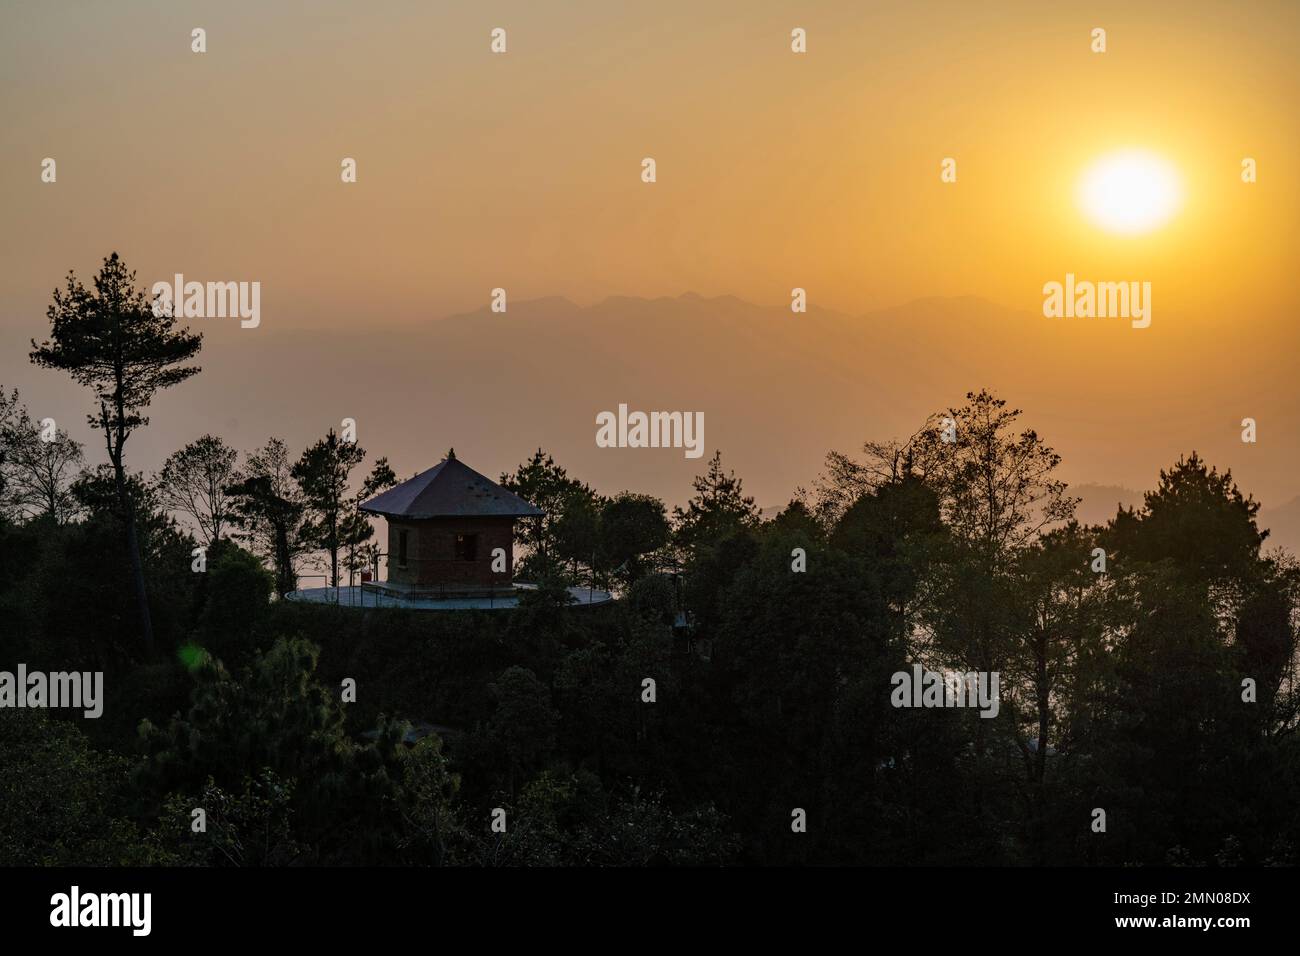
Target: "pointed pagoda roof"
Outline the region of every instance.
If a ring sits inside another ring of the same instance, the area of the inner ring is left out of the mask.
[[[460,462],[452,449],[442,462],[360,505],[360,510],[392,518],[421,518],[478,516],[519,517],[541,516],[543,512],[523,499]]]

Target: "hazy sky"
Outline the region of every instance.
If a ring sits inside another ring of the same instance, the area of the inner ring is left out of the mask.
[[[1299,230],[1300,3],[1278,2],[784,2],[733,0],[631,2],[121,2],[0,4],[0,344],[0,383],[20,385],[30,405],[71,384],[27,365],[24,343],[43,334],[50,292],[70,267],[87,280],[105,254],[118,249],[146,285],[180,271],[190,278],[262,282],[262,328],[212,331],[234,343],[224,362],[279,331],[368,330],[479,309],[498,286],[515,301],[560,294],[584,305],[611,295],[676,296],[688,290],[780,306],[799,285],[814,305],[856,315],[930,296],[975,295],[1011,309],[1039,313],[1044,282],[1065,277],[1152,282],[1152,328],[1062,337],[1059,351],[1035,354],[1046,390],[1060,368],[1092,363],[1075,419],[1100,406],[1148,431],[1174,427],[1184,448],[1200,426],[1224,432],[1206,444],[1229,446],[1235,421],[1257,413],[1273,457],[1233,463],[1276,496],[1294,487],[1296,271]],[[1075,185],[1096,158],[1126,145],[1152,150],[1179,170],[1186,200],[1168,225],[1140,237],[1117,237],[1089,223],[1075,206]],[[1142,428],[1114,426],[1116,462],[1144,446]],[[656,342],[646,329],[648,350],[721,347],[702,328],[699,342]],[[508,53],[491,54],[489,30],[508,30]],[[808,53],[790,53],[791,28],[807,29]],[[357,159],[358,183],[340,183],[341,158]],[[1258,183],[1240,182],[1242,157],[1258,160]],[[940,183],[941,159],[957,159],[958,182]],[[57,159],[57,184],[40,182],[42,158]],[[191,53],[191,28],[207,30],[207,53]],[[1090,52],[1092,28],[1107,29],[1107,52]],[[642,158],[656,159],[658,182],[641,182]],[[1128,478],[1099,460],[1094,481]],[[1068,437],[1070,417],[1035,424]],[[1133,388],[1144,398],[1124,412],[1124,393]],[[206,359],[211,374],[237,375]]]

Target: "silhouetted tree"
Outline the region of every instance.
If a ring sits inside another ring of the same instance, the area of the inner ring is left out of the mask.
[[[160,499],[166,508],[188,515],[194,522],[204,546],[209,548],[220,538],[230,519],[229,487],[235,477],[237,453],[218,437],[206,435],[169,456],[165,461],[157,477]]]
[[[65,289],[56,291],[47,313],[51,323],[50,337],[39,346],[32,340],[31,360],[37,365],[67,371],[78,383],[92,390],[99,410],[87,418],[92,427],[102,431],[115,479],[118,504],[126,530],[126,541],[139,610],[142,637],[146,652],[153,652],[153,631],[134,514],[126,490],[125,445],[134,430],[149,424],[143,413],[157,390],[179,384],[199,371],[199,367],[186,365],[201,349],[201,336],[176,327],[175,317],[157,313],[143,291],[135,289],[135,273],[128,270],[115,252],[105,262],[89,291],[69,272]]]
[[[663,502],[652,496],[623,492],[604,503],[599,514],[598,533],[600,561],[603,567],[615,574],[617,580],[624,586],[630,585],[647,572],[646,556],[663,548],[669,543],[671,530]]]
[[[520,577],[540,578],[555,571],[555,567],[564,557],[555,553],[563,548],[558,539],[558,527],[565,514],[596,502],[595,493],[585,484],[568,476],[566,470],[555,462],[553,457],[539,448],[529,460],[517,468],[514,474],[502,473],[500,484],[545,512],[540,518],[518,521],[515,528],[516,541],[526,549],[524,560],[516,564]],[[570,542],[572,550],[585,549],[586,544],[578,544],[579,538],[575,533]]]
[[[64,429],[56,429],[48,441],[32,421],[26,408],[20,404],[17,390],[6,396],[0,388],[0,514],[26,517],[47,516],[56,524],[64,524],[75,515],[77,504],[70,487],[85,463],[81,444],[72,440]]]
[[[758,527],[759,513],[753,498],[744,495],[741,480],[732,472],[724,472],[721,463],[721,452],[717,451],[710,460],[706,474],[696,477],[691,484],[695,493],[685,509],[674,507],[675,541],[679,547],[690,552],[703,543],[717,541],[729,535]]]
[[[231,503],[231,522],[240,529],[240,537],[249,541],[255,552],[271,560],[275,573],[277,593],[282,597],[297,587],[294,561],[303,549],[302,528],[305,506],[301,490],[292,476],[292,468],[285,443],[277,438],[271,438],[264,447],[250,454],[243,470],[227,490]]]
[[[341,541],[346,550],[345,567],[349,574],[349,585],[353,583],[353,574],[372,565],[379,552],[378,547],[369,541],[374,535],[374,528],[368,515],[358,510],[361,504],[378,494],[396,485],[397,479],[386,458],[379,458],[357,493],[347,501],[345,512],[341,520]]]
[[[303,530],[304,538],[329,554],[331,587],[339,585],[339,552],[344,543],[342,531],[349,507],[348,490],[352,469],[364,460],[366,453],[355,441],[343,441],[331,427],[326,437],[308,448],[293,467],[292,474],[301,489],[309,518]]]

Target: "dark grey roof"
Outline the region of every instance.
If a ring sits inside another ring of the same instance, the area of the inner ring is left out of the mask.
[[[526,501],[460,462],[451,452],[442,462],[366,502],[360,506],[362,511],[397,518],[415,518],[482,516],[518,517],[541,516],[543,512]]]

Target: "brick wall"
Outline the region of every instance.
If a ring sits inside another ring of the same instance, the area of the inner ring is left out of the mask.
[[[513,519],[498,517],[464,517],[415,520],[389,519],[387,568],[389,582],[434,587],[509,587],[512,579],[513,557]],[[457,534],[477,535],[475,560],[456,560],[455,539]],[[492,551],[503,547],[506,557],[505,572],[492,572]],[[399,535],[404,529],[408,536],[407,550],[408,562],[405,568],[399,565]]]

